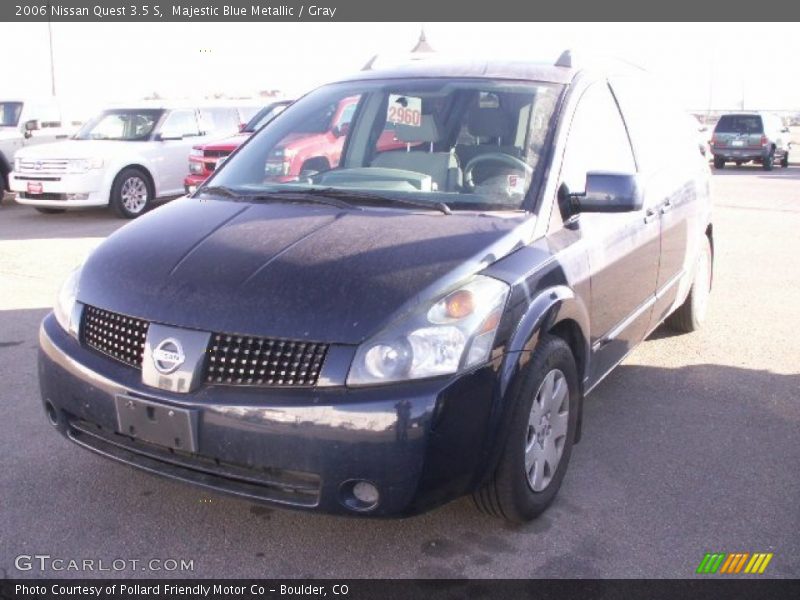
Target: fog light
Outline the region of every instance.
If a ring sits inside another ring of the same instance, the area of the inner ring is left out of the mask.
[[[379,496],[377,488],[369,482],[362,481],[355,484],[353,488],[353,494],[355,498],[367,505],[372,505],[377,503]]]
[[[348,508],[352,510],[362,512],[369,511],[377,507],[379,500],[379,492],[376,486],[368,481],[360,480],[350,480],[343,483],[340,487],[340,501]]]

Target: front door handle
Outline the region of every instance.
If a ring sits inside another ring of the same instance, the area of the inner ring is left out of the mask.
[[[655,220],[657,216],[657,211],[651,208],[647,210],[644,219],[644,223],[649,223]]]

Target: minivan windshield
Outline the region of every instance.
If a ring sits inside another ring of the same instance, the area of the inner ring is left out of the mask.
[[[257,131],[282,112],[288,106],[289,102],[280,102],[266,106],[256,113],[246,125],[242,128],[242,132],[251,133]]]
[[[761,117],[758,115],[723,115],[720,119],[715,129],[715,133],[755,134],[759,134],[763,133],[763,126]]]
[[[0,126],[9,127],[15,127],[18,125],[22,110],[23,103],[19,102],[0,102]]]
[[[399,207],[443,207],[458,210],[519,210],[532,181],[537,180],[557,101],[564,87],[558,84],[483,79],[427,78],[345,82],[322,87],[301,98],[252,137],[208,182],[208,188],[224,189],[227,196],[238,194],[263,197],[336,190],[336,197],[345,198],[341,190],[352,190],[351,203],[384,199]]]
[[[113,109],[104,111],[85,123],[73,139],[80,140],[104,140],[127,141],[141,141],[149,139],[152,132],[164,111],[160,109]]]

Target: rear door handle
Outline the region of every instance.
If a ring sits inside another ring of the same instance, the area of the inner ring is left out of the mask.
[[[651,208],[647,210],[644,219],[644,223],[649,223],[655,220],[657,216],[657,211]]]

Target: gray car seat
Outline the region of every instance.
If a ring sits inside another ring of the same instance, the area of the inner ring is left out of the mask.
[[[505,153],[515,157],[520,157],[520,149],[515,146],[502,145],[502,141],[512,134],[512,124],[503,110],[499,108],[481,108],[476,106],[470,110],[467,116],[467,132],[476,139],[474,144],[456,144],[456,153],[460,160],[461,165],[465,167],[471,159],[478,155],[499,152]]]
[[[455,152],[433,152],[433,144],[441,140],[441,133],[437,123],[432,115],[422,115],[420,126],[397,125],[396,136],[398,140],[405,142],[409,145],[406,150],[398,150],[379,153],[373,160],[371,166],[378,167],[400,169],[422,173],[429,175],[439,191],[457,191],[461,185],[461,172]],[[414,143],[424,143],[428,145],[426,152],[419,149],[412,151],[409,146]]]

